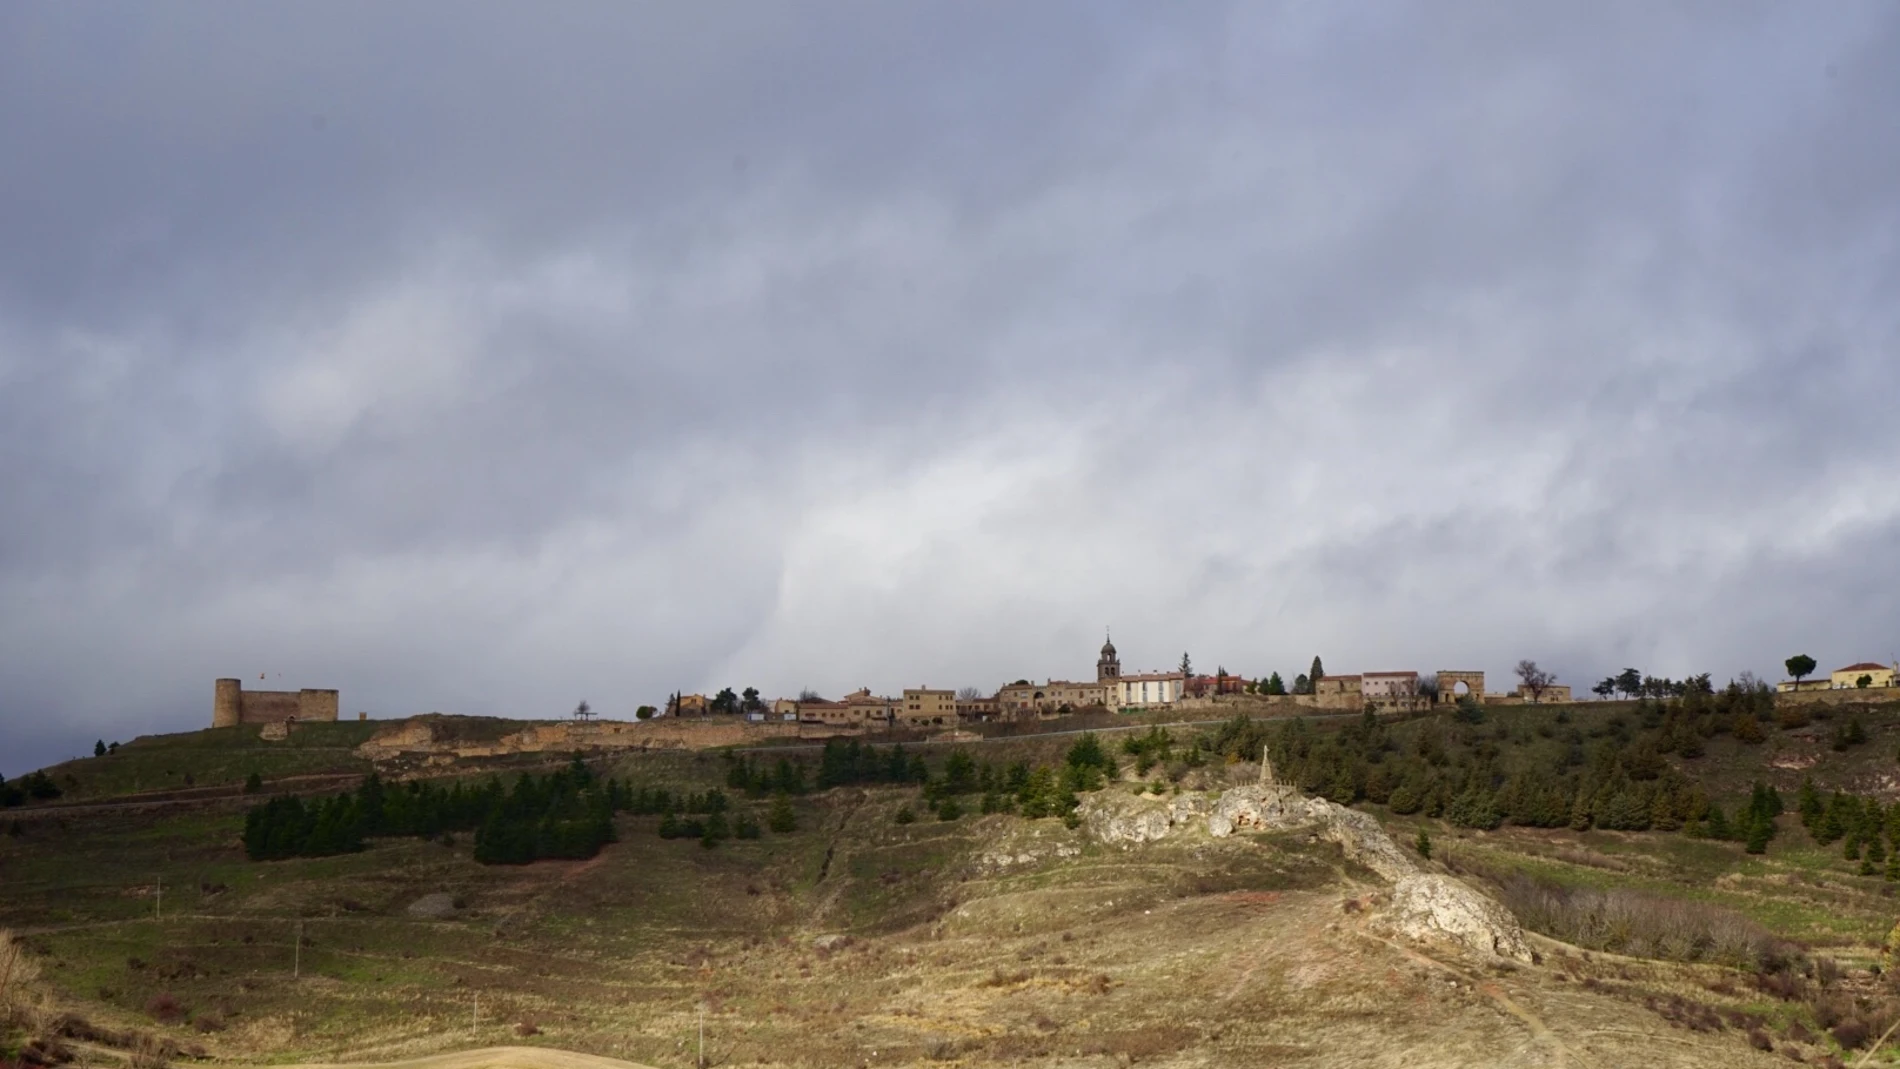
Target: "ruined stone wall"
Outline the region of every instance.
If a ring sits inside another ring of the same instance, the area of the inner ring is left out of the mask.
[[[775,738],[822,738],[851,733],[822,725],[767,721],[753,722],[732,718],[664,718],[645,721],[526,722],[520,730],[491,741],[457,740],[448,729],[438,732],[433,719],[420,717],[387,725],[359,747],[357,753],[372,760],[389,759],[406,754],[440,755],[447,757],[475,758],[527,753],[630,749],[699,749],[748,744]]]

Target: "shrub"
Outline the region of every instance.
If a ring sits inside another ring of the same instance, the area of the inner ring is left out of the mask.
[[[915,820],[915,815],[908,805],[899,809],[895,815],[894,820],[896,824],[903,825],[912,824]]]
[[[186,1016],[186,1008],[170,993],[160,993],[153,996],[147,1003],[145,1009],[148,1015],[162,1024],[176,1024]]]
[[[1870,1029],[1859,1017],[1850,1017],[1831,1029],[1830,1034],[1845,1050],[1857,1049],[1865,1044],[1870,1036]]]
[[[1473,869],[1499,888],[1499,898],[1528,928],[1585,948],[1666,960],[1717,963],[1739,968],[1756,967],[1766,975],[1780,972],[1792,956],[1790,947],[1741,914],[1717,906],[1626,888],[1572,888],[1514,873],[1500,876],[1473,865]]]
[[[939,821],[947,822],[959,819],[964,814],[961,806],[953,797],[940,802],[937,811]]]
[[[199,1033],[208,1034],[225,1030],[226,1024],[218,1014],[200,1014],[193,1020],[192,1025]]]
[[[533,1019],[525,1019],[517,1024],[514,1029],[516,1035],[524,1038],[533,1036],[542,1033]]]

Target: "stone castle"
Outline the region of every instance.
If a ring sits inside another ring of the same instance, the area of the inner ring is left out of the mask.
[[[303,689],[299,691],[244,691],[240,680],[233,678],[216,679],[214,693],[213,728],[246,724],[280,724],[292,722],[338,721],[339,693],[336,689]]]

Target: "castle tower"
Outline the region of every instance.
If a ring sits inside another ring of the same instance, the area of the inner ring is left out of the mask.
[[[233,678],[220,678],[215,681],[214,692],[213,728],[237,726],[241,721],[242,694],[240,680]]]
[[[1111,640],[1106,640],[1097,663],[1097,684],[1113,683],[1120,678],[1120,665],[1117,652]]]

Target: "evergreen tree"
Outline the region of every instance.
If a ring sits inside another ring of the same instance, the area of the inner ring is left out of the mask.
[[[788,834],[797,830],[796,814],[787,795],[779,794],[775,799],[768,814],[767,825],[776,834]]]

